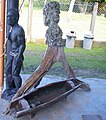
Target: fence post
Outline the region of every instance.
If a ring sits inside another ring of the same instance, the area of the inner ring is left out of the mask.
[[[94,32],[94,28],[96,19],[98,6],[98,2],[95,2],[94,5],[92,15],[90,27],[90,31],[91,31],[93,35]]]
[[[0,0],[0,98],[1,96],[3,87],[4,77],[4,48],[5,34],[5,0]]]
[[[30,42],[31,41],[31,37],[32,33],[31,35],[32,31],[32,22],[33,8],[33,4],[34,0],[29,0],[28,14],[28,17],[27,21],[28,19],[27,24],[27,42]]]

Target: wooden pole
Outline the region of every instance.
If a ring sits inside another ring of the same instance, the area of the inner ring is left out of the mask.
[[[3,86],[4,78],[4,48],[5,34],[5,0],[0,0],[0,98],[1,96]]]
[[[94,5],[92,15],[90,27],[90,31],[92,32],[93,35],[94,31],[95,23],[96,19],[98,6],[98,2],[95,2]]]
[[[29,0],[28,14],[27,28],[27,41],[30,42],[31,40],[32,26],[32,22],[33,8],[33,4],[34,0]]]

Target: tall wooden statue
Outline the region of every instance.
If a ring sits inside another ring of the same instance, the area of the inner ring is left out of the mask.
[[[18,23],[19,17],[19,13],[17,9],[12,9],[12,8],[8,10],[7,17],[7,21],[8,25],[12,26],[11,27],[11,30],[8,36],[7,43],[10,43],[9,49],[7,50],[10,50],[5,52],[7,52],[6,61],[6,69],[5,67],[6,75],[6,90],[3,92],[2,97],[3,99],[10,100],[11,98],[17,91],[21,86],[22,82],[22,80],[20,76],[20,73],[24,58],[23,60],[23,53],[25,49],[25,34],[23,29]]]

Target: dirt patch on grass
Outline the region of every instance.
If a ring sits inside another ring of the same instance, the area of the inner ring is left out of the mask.
[[[74,71],[76,77],[90,78],[88,77],[93,78],[101,78],[105,79],[106,78],[106,74],[105,71],[101,71],[89,69],[76,69],[72,70]],[[67,74],[65,70],[63,69],[65,68],[59,67],[55,67],[51,68],[47,74],[48,75],[53,75],[63,77],[67,77]],[[25,68],[23,72],[24,73],[28,73],[32,74],[37,68],[38,67],[30,66],[29,68]]]
[[[100,71],[89,69],[76,69],[72,70],[74,71],[76,77],[80,77],[87,78],[89,77],[94,78],[106,78],[106,73],[102,71]],[[51,68],[51,70],[47,73],[50,74],[64,77],[67,77],[67,75],[64,69],[60,67],[61,68]]]

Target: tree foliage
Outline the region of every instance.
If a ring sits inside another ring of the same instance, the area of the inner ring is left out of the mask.
[[[92,2],[106,2],[106,0],[89,0]]]

